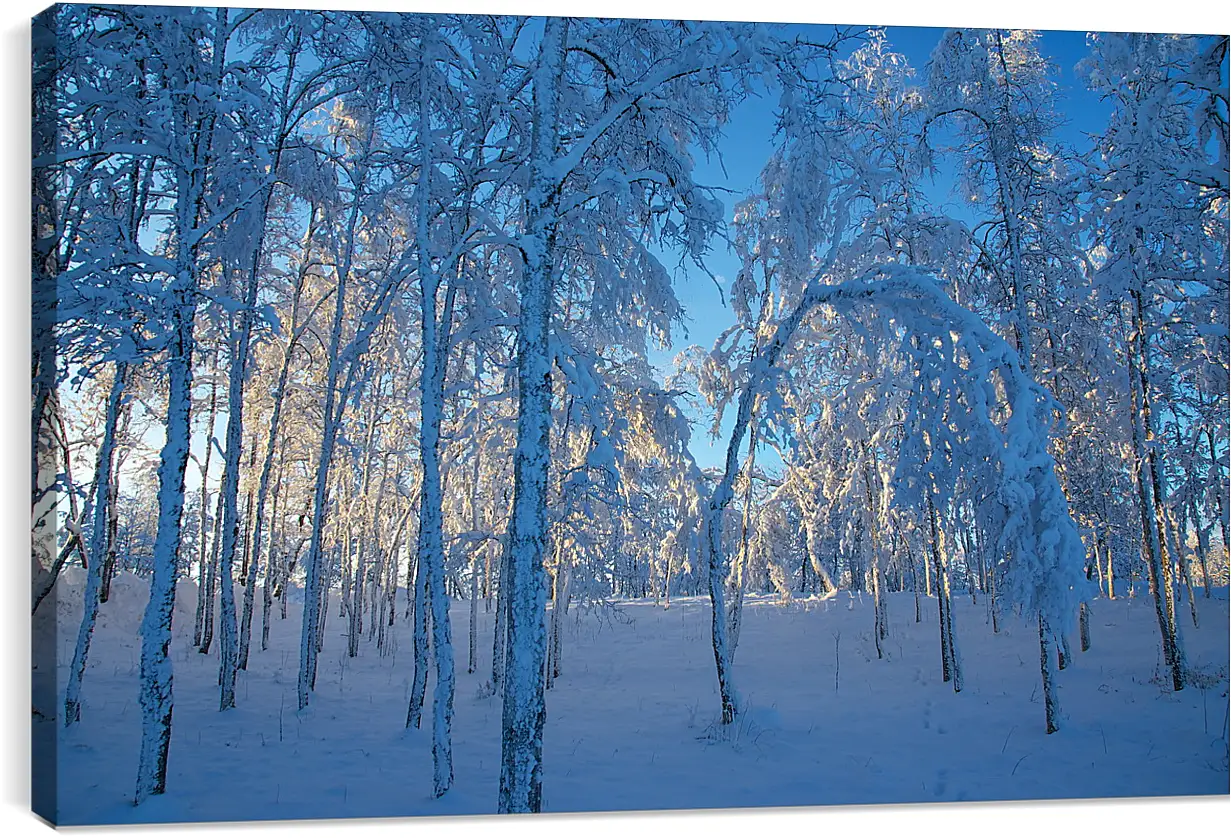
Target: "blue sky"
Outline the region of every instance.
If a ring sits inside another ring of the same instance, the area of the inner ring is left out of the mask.
[[[735,203],[754,187],[758,174],[773,150],[774,104],[773,97],[759,97],[748,100],[734,112],[722,144],[722,164],[717,160],[698,160],[698,181],[735,191],[725,198],[728,220]],[[1100,131],[1110,109],[1088,90],[1074,72],[1075,65],[1087,54],[1085,31],[1046,31],[1041,34],[1040,50],[1054,64],[1058,91],[1057,103],[1065,121],[1053,139],[1081,150],[1089,147],[1088,134]],[[676,353],[694,343],[708,349],[723,329],[734,323],[734,315],[711,278],[692,266],[676,275],[676,292],[687,313],[687,334],[677,333],[671,347],[664,351],[652,350],[650,359],[661,374],[669,373]],[[905,55],[916,72],[916,80],[921,84],[929,56],[944,30],[940,28],[887,26],[888,43],[897,51]],[[691,448],[701,467],[720,466],[726,439],[712,440],[708,434],[709,417],[697,417]],[[723,242],[717,242],[707,265],[726,284],[738,270],[738,261]],[[943,168],[933,185],[933,199],[941,201],[960,218],[957,201],[948,198],[951,188]],[[816,28],[800,24],[799,29]]]

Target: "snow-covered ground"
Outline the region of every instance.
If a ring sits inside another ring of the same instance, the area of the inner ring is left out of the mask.
[[[955,596],[957,630],[966,683],[961,695],[941,681],[935,600],[923,600],[923,622],[916,624],[911,595],[892,595],[886,659],[875,658],[871,600],[843,593],[824,601],[749,598],[734,670],[746,710],[737,726],[720,730],[706,599],[677,600],[666,610],[647,601],[619,603],[615,609],[573,607],[565,625],[562,675],[549,692],[543,779],[546,811],[578,811],[1091,797],[1228,794],[1228,607],[1225,587],[1212,600],[1200,599],[1201,629],[1194,629],[1183,604],[1188,659],[1201,684],[1173,694],[1162,677],[1153,609],[1147,597],[1093,602],[1092,650],[1081,654],[1073,630],[1074,665],[1060,674],[1063,730],[1044,735],[1036,629],[1010,615],[993,635],[983,602]],[[458,669],[454,747],[456,786],[441,800],[431,800],[430,730],[404,730],[412,665],[410,627],[398,614],[395,654],[383,657],[365,638],[359,658],[349,659],[333,595],[315,695],[308,709],[295,712],[300,607],[291,605],[285,622],[275,617],[269,651],[259,650],[259,622],[247,673],[240,673],[236,709],[218,713],[217,652],[204,657],[190,646],[196,587],[180,583],[174,640],[175,710],[167,795],[131,806],[139,739],[137,625],[147,592],[142,580],[124,575],[102,611],[85,683],[81,723],[60,733],[59,775],[61,824],[430,815],[494,812],[500,757],[500,700],[483,694],[490,666],[492,614],[480,609],[479,672],[466,674],[468,602],[452,605]],[[60,700],[80,613],[80,571],[60,583],[57,606]]]

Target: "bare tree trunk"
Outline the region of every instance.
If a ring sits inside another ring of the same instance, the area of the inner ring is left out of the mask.
[[[73,533],[58,552],[50,568],[45,571],[38,588],[33,597],[32,614],[37,612],[40,605],[50,594],[54,588],[59,575],[72,552],[78,552],[84,570],[88,569],[89,561],[80,535]]]
[[[218,568],[218,557],[222,519],[222,492],[216,494],[213,533],[210,543],[209,557],[205,585],[205,604],[201,644],[199,650],[201,654],[209,654],[214,634],[214,621]]]
[[[209,471],[213,448],[213,431],[216,414],[217,392],[216,380],[211,375],[208,417],[205,431],[206,443],[201,479],[198,542],[199,569],[198,578],[198,596],[195,616],[194,645],[201,647],[204,642],[204,630],[206,610],[206,602],[209,595],[207,581],[209,577],[207,541],[209,500],[208,488],[209,482]],[[216,361],[217,349],[211,354]]]
[[[938,570],[942,575],[942,582],[940,586],[940,593],[946,604],[944,618],[947,628],[947,636],[948,652],[952,670],[954,692],[961,692],[963,685],[963,675],[960,655],[957,645],[954,623],[953,606],[950,585],[950,569],[945,566],[942,554],[942,561]]]
[[[1160,531],[1161,523],[1154,518],[1160,506],[1155,494],[1159,486],[1156,476],[1154,459],[1147,447],[1151,441],[1150,406],[1144,356],[1144,317],[1139,292],[1134,292],[1131,306],[1133,321],[1128,343],[1130,360],[1130,393],[1132,404],[1132,430],[1136,478],[1142,533],[1142,542],[1156,614],[1162,638],[1162,648],[1165,663],[1171,671],[1174,690],[1179,691],[1184,687],[1183,655],[1178,643],[1171,587],[1170,559],[1166,555]]]
[[[388,618],[382,621],[386,629],[393,627],[396,613],[396,597],[398,577],[398,569],[397,558],[402,542],[406,526],[414,509],[413,505],[408,504],[406,510],[400,517],[388,555],[387,566],[388,575],[386,600],[388,606],[382,606],[382,615]],[[379,648],[382,654],[389,653],[391,645],[388,639],[393,636],[391,632],[382,632],[386,639]],[[413,587],[413,576],[407,578],[407,589]]]
[[[960,675],[956,664],[951,636],[952,626],[949,616],[951,605],[948,594],[948,580],[943,564],[939,529],[937,521],[937,512],[930,492],[928,492],[927,503],[931,534],[931,551],[933,571],[937,580],[939,630],[942,659],[942,677],[944,682],[953,681],[955,692],[961,691]]]
[[[501,587],[508,589],[507,668],[503,697],[502,752],[498,808],[499,813],[525,813],[541,811],[543,730],[546,714],[542,675],[545,647],[543,562],[547,546],[547,485],[550,460],[551,402],[551,362],[549,344],[559,197],[555,168],[560,133],[559,88],[565,67],[568,21],[560,18],[546,18],[540,46],[541,61],[535,70],[529,187],[526,199],[526,225],[522,238],[525,263],[519,282],[521,321],[517,337],[518,410],[517,445],[514,454],[514,507],[509,533],[507,573],[502,574]]]
[[[1055,674],[1050,648],[1051,631],[1041,610],[1038,615],[1039,623],[1040,658],[1047,735],[1059,731],[1059,718],[1060,712],[1055,687]]]
[[[280,462],[278,483],[274,491],[272,509],[270,518],[269,547],[266,555],[264,588],[263,592],[261,650],[268,650],[272,603],[275,587],[281,585],[282,574],[279,566],[276,547],[278,533],[277,528],[279,504],[281,494],[283,467]],[[263,502],[258,489],[257,515],[254,532],[255,549],[260,550],[259,536],[263,506]]]
[[[116,431],[124,387],[127,365],[121,362],[115,365],[105,416],[103,437],[99,447],[95,469],[95,500],[90,548],[95,560],[89,563],[87,582],[85,586],[83,613],[70,670],[64,707],[64,722],[66,727],[79,721],[81,701],[80,694],[101,599],[100,594],[103,576],[103,564],[99,560],[106,538],[109,519],[109,500],[114,482],[112,473],[116,440]]]
[[[989,574],[989,606],[991,611],[993,630],[994,635],[999,633],[999,600],[997,594],[995,567],[991,567]]]
[[[478,607],[479,592],[478,553],[472,554],[470,565],[471,581],[469,604],[469,632],[468,665],[467,670],[468,674],[473,674],[477,667],[477,641]]]
[[[246,671],[250,644],[255,596],[255,590],[259,564],[259,550],[255,542],[256,527],[254,521],[254,495],[251,487],[247,494],[244,520],[245,532],[243,556],[243,565],[240,578],[244,591],[237,642],[237,655],[235,663],[237,669]],[[256,441],[254,435],[249,465],[249,473],[254,472],[256,460]]]
[[[1191,497],[1187,511],[1196,536],[1196,551],[1202,574],[1202,580],[1205,598],[1209,599],[1211,595],[1211,584],[1207,558],[1209,546],[1209,539],[1208,530],[1202,528],[1195,500]]]
[[[235,688],[238,657],[238,631],[234,590],[234,561],[240,529],[238,502],[239,477],[243,439],[243,387],[246,376],[251,329],[250,308],[243,308],[235,316],[239,318],[238,327],[232,319],[231,362],[229,373],[223,475],[219,493],[220,538],[218,548],[217,575],[220,582],[219,635],[219,709],[224,710],[235,707]],[[246,306],[255,306],[257,267],[254,263],[246,296]]]
[[[814,575],[819,584],[820,591],[823,595],[837,589],[825,567],[816,548],[815,520],[810,516],[805,514],[805,541],[809,562],[812,567]]]
[[[741,519],[740,542],[735,565],[730,575],[731,600],[728,607],[727,617],[729,641],[728,654],[728,664],[732,664],[737,651],[742,622],[746,570],[749,558],[749,535],[751,524],[753,497],[753,485],[756,457],[757,433],[757,425],[754,419],[750,421],[748,451],[744,469],[746,482]]]
[[[553,656],[555,645],[555,635],[557,624],[557,608],[560,591],[559,561],[560,555],[560,544],[563,538],[557,537],[555,552],[555,563],[548,569],[551,576],[551,612],[548,619],[547,644],[543,676],[544,680],[544,688],[550,690],[553,684],[555,670]]]
[[[671,581],[673,574],[673,563],[675,550],[670,548],[667,553],[665,576],[663,583],[664,610],[669,609],[671,601]]]
[[[501,550],[497,569],[498,573],[496,580],[496,604],[494,623],[491,685],[494,694],[502,694],[504,685],[506,636],[506,624],[508,607],[505,580],[507,576],[507,559],[508,551],[506,547]]]
[[[908,562],[911,568],[913,595],[915,611],[915,623],[921,623],[921,613],[919,581],[917,566],[913,558],[913,552],[911,548],[909,540],[903,538]]]
[[[340,552],[341,556],[340,566],[341,588],[338,616],[342,618],[347,616],[351,600],[351,590],[353,586],[354,578],[353,560],[354,562],[353,539],[351,535],[351,523],[347,514],[345,525],[341,524],[336,528],[341,534]]]
[[[413,619],[416,605],[418,562],[418,552],[412,549],[408,551],[407,561],[406,608],[404,614],[406,620]],[[412,508],[412,512],[417,510],[417,503]]]
[[[200,220],[213,122],[178,107],[172,113],[173,132],[186,146],[190,165],[176,167],[176,219],[175,271],[169,284],[168,338],[165,363],[168,386],[168,401],[164,443],[160,451],[158,473],[158,518],[149,598],[140,627],[141,642],[139,703],[141,708],[142,732],[134,801],[138,806],[150,796],[165,793],[173,704],[173,668],[170,653],[184,498],[184,475],[190,445],[195,316],[198,302],[197,251],[190,238]],[[224,37],[213,42],[214,78],[220,78],[226,50]],[[229,11],[217,10],[217,33],[225,31]],[[186,85],[187,67],[178,82]]]
[[[390,471],[388,462],[389,454],[384,454],[381,460],[381,478],[378,484],[375,501],[371,506],[371,514],[367,523],[369,535],[370,551],[374,559],[372,570],[373,581],[369,589],[371,593],[368,611],[370,616],[369,629],[369,637],[376,637],[379,651],[384,649],[385,603],[387,599],[389,558],[383,549],[382,538],[382,521],[396,519],[384,513],[384,502]]]
[[[1191,576],[1191,562],[1186,549],[1186,516],[1177,522],[1173,513],[1169,511],[1167,516],[1169,540],[1174,553],[1178,558],[1179,572],[1187,593],[1190,615],[1194,628],[1199,627],[1199,618]]]
[[[564,620],[567,616],[571,597],[571,574],[569,565],[565,564],[559,567],[558,574],[563,576],[563,582],[557,592],[558,597],[553,606],[553,615],[555,621],[552,656],[553,679],[558,678],[561,672],[561,660],[562,636]],[[558,614],[554,613],[558,610]]]
[[[159,476],[158,525],[155,541],[154,570],[149,599],[141,624],[140,704],[142,711],[142,735],[135,798],[138,805],[151,795],[164,794],[166,786],[167,761],[171,739],[172,697],[172,666],[169,654],[182,515],[184,472],[189,451],[193,316],[195,312],[195,282],[185,259],[177,282],[176,305],[173,315],[175,334],[169,360],[169,413],[166,430],[166,441],[160,454]]]
[[[878,659],[884,659],[883,641],[887,638],[887,609],[884,592],[882,588],[882,560],[881,535],[879,525],[882,486],[879,476],[875,472],[875,465],[871,462],[868,447],[865,441],[861,440],[860,445],[864,461],[863,466],[863,474],[867,496],[868,513],[867,517],[872,559],[872,568],[871,573],[874,604],[874,638]]]
[[[118,561],[118,503],[119,481],[118,473],[124,457],[119,456],[112,477],[108,493],[106,542],[100,592],[100,603],[104,604],[109,600],[111,587]],[[125,410],[122,404],[121,411]]]
[[[315,635],[314,649],[317,656],[323,647],[328,611],[329,597],[334,569],[331,562],[322,567],[320,576],[321,592],[321,599],[320,612]],[[335,546],[332,550],[340,549]]]
[[[485,612],[490,613],[492,609],[493,583],[493,551],[489,550],[485,555],[484,562],[483,595]]]
[[[429,625],[430,609],[427,601],[429,596],[427,574],[422,555],[416,563],[414,582],[413,640],[414,646],[414,671],[406,727],[420,728],[422,709],[425,700],[428,668],[429,636]]]
[[[455,677],[444,551],[439,440],[449,348],[451,309],[457,286],[448,289],[441,321],[437,314],[440,277],[432,262],[429,223],[433,166],[430,120],[429,69],[433,64],[432,23],[425,23],[422,36],[418,108],[420,157],[419,180],[416,188],[417,218],[416,244],[421,292],[420,320],[423,357],[422,361],[419,440],[422,475],[418,545],[420,566],[425,570],[426,603],[431,610],[431,627],[436,679],[433,700],[433,795],[440,798],[453,784],[451,725],[453,716]],[[417,671],[420,659],[416,654]]]
[[[1090,550],[1092,557],[1087,560],[1086,575],[1087,581],[1095,577],[1101,595],[1105,588],[1104,572],[1102,560],[1101,547],[1097,533],[1097,527],[1091,530],[1091,539]]]
[[[557,536],[554,553],[553,572],[552,607],[549,628],[545,687],[550,688],[560,673],[561,632],[564,618],[567,613],[568,605],[570,575],[568,566],[564,559],[564,535]]]
[[[969,527],[963,525],[960,534],[963,546],[965,573],[969,593],[973,604],[977,606],[977,586],[975,583],[971,565],[974,554],[974,549]]]
[[[353,560],[354,573],[350,591],[349,606],[348,644],[347,653],[349,657],[355,657],[358,652],[359,637],[362,633],[362,624],[366,575],[366,541],[367,519],[361,506],[367,501],[370,485],[371,467],[375,437],[376,420],[379,412],[380,399],[377,394],[372,400],[371,410],[368,417],[368,427],[365,442],[363,467],[356,501],[361,507],[359,515],[361,529]]]
[[[475,418],[474,437],[476,449],[472,455],[474,468],[471,477],[469,504],[471,516],[471,530],[478,534],[482,525],[479,498],[480,470],[482,459],[483,408],[482,383],[484,365],[483,356],[477,341],[474,345],[474,414]],[[471,582],[469,617],[468,674],[473,674],[477,669],[478,602],[480,592],[479,553],[491,556],[486,541],[482,546],[472,551],[470,564]],[[490,558],[487,558],[487,566],[490,579]]]
[[[1106,574],[1108,599],[1115,600],[1114,579],[1114,568],[1113,555],[1104,529],[1096,536],[1102,541],[1103,547],[1103,552],[1106,558]]]

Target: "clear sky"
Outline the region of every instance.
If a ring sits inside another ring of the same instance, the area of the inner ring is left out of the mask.
[[[760,170],[773,151],[774,103],[772,96],[749,99],[734,112],[721,146],[723,160],[698,160],[698,182],[735,191],[725,198],[728,222],[735,203],[752,190]],[[1056,68],[1054,76],[1058,84],[1057,105],[1065,121],[1054,137],[1058,142],[1083,150],[1089,147],[1088,134],[1100,131],[1110,110],[1076,75],[1074,67],[1086,54],[1086,32],[1046,31],[1041,34],[1040,49]],[[734,322],[734,315],[713,280],[692,266],[676,275],[676,292],[687,313],[687,334],[677,333],[671,347],[664,351],[652,350],[650,360],[661,374],[670,373],[676,353],[693,343],[709,349],[721,331]],[[887,40],[894,50],[905,55],[915,71],[917,84],[923,81],[929,57],[944,30],[938,27],[887,27]],[[695,424],[691,449],[701,467],[721,466],[726,439],[713,440],[708,436],[709,416]],[[723,242],[716,242],[707,266],[721,279],[725,291],[738,269],[738,260]],[[959,218],[962,214],[957,201],[949,197],[951,187],[945,166],[932,185],[932,196]],[[801,31],[815,27],[800,25]]]

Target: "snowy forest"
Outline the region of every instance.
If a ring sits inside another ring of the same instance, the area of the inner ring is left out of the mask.
[[[1061,68],[1038,31],[914,29],[911,59],[877,27],[63,4],[33,21],[31,468],[35,810],[54,823],[84,823],[1228,793],[1228,37],[1070,32],[1081,54]],[[755,132],[765,150],[748,184],[722,174]],[[1062,73],[1097,107],[1095,128],[1075,130]]]

